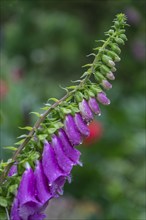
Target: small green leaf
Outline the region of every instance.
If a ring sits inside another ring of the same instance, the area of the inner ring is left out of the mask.
[[[63,108],[61,108],[61,111],[65,114],[70,114],[71,113],[71,109]]]
[[[41,115],[40,113],[36,112],[30,112],[30,114],[33,114],[37,116],[38,117],[42,116]]]
[[[25,130],[31,131],[33,128],[29,126],[25,126],[27,127],[19,127],[20,129]],[[32,113],[32,112],[31,111],[31,113]]]
[[[56,133],[54,132],[58,129],[54,128],[51,128],[47,129],[49,134],[51,134]]]
[[[23,143],[24,141],[24,139],[21,140],[15,143],[15,145],[19,145]]]
[[[79,78],[83,78],[87,76],[88,75],[90,74],[88,72],[84,72],[82,76]]]
[[[15,147],[11,146],[7,146],[3,148],[10,150],[15,151],[18,149]]]
[[[7,199],[1,196],[0,197],[0,206],[4,207],[8,207],[7,206],[8,202],[7,204]]]
[[[8,192],[11,193],[15,193],[16,189],[18,188],[18,184],[13,184],[15,185],[11,185],[8,189]]]
[[[43,110],[47,110],[51,107],[47,106],[45,107],[40,108]]]
[[[82,68],[86,67],[90,67],[94,64],[87,64],[81,67],[84,67]]]
[[[39,140],[42,140],[40,141],[47,139],[45,138],[49,135],[45,134],[41,134],[39,135],[38,136]]]
[[[29,135],[24,134],[18,137],[16,138],[18,139],[25,138]]]
[[[58,123],[54,123],[54,127],[57,129],[61,128],[62,126],[63,128],[63,123],[61,122],[56,122]]]
[[[55,98],[49,98],[48,102],[49,101],[51,101],[49,100],[56,102],[60,101],[59,100]]]
[[[76,88],[76,86],[70,86],[65,88],[70,89],[71,89],[71,90]]]

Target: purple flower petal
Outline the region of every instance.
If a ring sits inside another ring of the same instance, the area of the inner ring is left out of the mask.
[[[86,122],[89,122],[93,120],[93,116],[92,112],[89,107],[87,102],[84,98],[82,101],[82,102],[79,103],[79,107],[81,114],[83,118]]]
[[[110,104],[110,100],[107,98],[105,93],[101,92],[99,94],[98,92],[97,99],[98,101],[104,105],[109,105]]]
[[[100,115],[101,115],[101,112],[98,104],[95,98],[94,97],[90,97],[88,101],[88,103],[91,109],[95,114]]]
[[[80,113],[76,113],[74,117],[75,123],[77,127],[81,134],[85,136],[89,136],[90,132],[88,127],[86,123],[84,122],[82,117]]]
[[[81,144],[82,140],[81,134],[78,132],[80,131],[78,131],[73,118],[71,115],[67,115],[65,118],[64,124],[66,133],[69,139],[72,144],[72,145],[76,146],[80,144]]]
[[[32,215],[41,207],[41,203],[36,199],[35,194],[36,196],[36,192],[35,177],[33,171],[30,166],[29,166],[23,174],[21,180],[20,185],[18,189],[18,199],[20,204],[19,211],[19,215],[22,219],[23,220],[27,220],[28,218],[28,216]]]
[[[103,88],[108,90],[112,88],[112,84],[110,83],[106,80],[102,80],[101,84],[103,87]]]
[[[42,156],[42,164],[44,172],[48,180],[50,188],[51,188],[51,193],[56,196],[56,194],[60,188],[62,188],[67,178],[67,177],[61,169],[58,164],[54,150],[52,146],[47,142],[44,145],[44,150]]]
[[[15,164],[13,164],[10,169],[8,175],[9,176],[14,176],[12,175],[17,174],[17,165]]]
[[[37,197],[43,205],[44,204],[48,201],[48,200],[52,198],[52,196],[49,188],[47,179],[44,173],[42,165],[40,161],[37,161],[35,171],[34,173],[36,181],[36,185]]]
[[[35,213],[35,214],[29,217],[28,220],[44,220],[46,217],[46,215],[42,213]]]
[[[63,150],[66,156],[70,158],[74,164],[74,165],[79,164],[81,165],[81,162],[79,160],[81,153],[71,145],[67,136],[64,130],[62,129],[60,129],[58,133],[58,135],[60,139],[60,140],[62,143]]]
[[[21,218],[19,216],[19,208],[18,201],[17,197],[15,197],[13,202],[10,215],[10,219],[13,220],[21,220]]]
[[[52,140],[52,145],[54,149],[58,163],[58,164],[63,171],[64,171],[66,175],[70,174],[71,170],[73,166],[73,164],[71,160],[65,155],[63,151],[63,147],[61,142],[59,138],[55,135],[53,135]]]
[[[29,202],[32,202],[36,204],[37,205],[39,205],[40,204],[35,197],[36,192],[35,177],[33,171],[30,166],[24,171],[24,172],[21,179],[20,185],[18,191],[18,198],[20,205],[20,206],[25,204]]]

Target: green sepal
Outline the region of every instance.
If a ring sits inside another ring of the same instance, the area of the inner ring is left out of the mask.
[[[110,67],[113,67],[113,65],[109,62],[114,60],[110,59],[112,58],[104,54],[102,57],[102,61],[107,65]],[[113,61],[112,63],[114,64]]]
[[[112,67],[111,70],[111,72],[116,72],[117,69],[114,67]]]
[[[109,55],[115,62],[119,62],[121,60],[119,56],[113,51],[107,50],[108,57]]]
[[[75,93],[75,98],[78,103],[81,102],[84,97],[82,93],[78,91]]]
[[[94,77],[97,82],[101,82],[104,78],[105,79],[103,75],[99,72],[98,71],[94,73]]]
[[[42,141],[46,139],[48,135],[49,134],[39,134],[38,137],[40,141]],[[51,133],[49,131],[51,130],[48,129],[48,133],[51,134],[54,132]],[[50,129],[51,129],[51,128],[50,127]]]
[[[96,95],[103,90],[98,86],[100,85],[96,85],[94,84],[90,86],[90,90]]]
[[[63,113],[64,114],[70,114],[71,113],[71,109],[61,107],[60,109]]]
[[[110,68],[105,65],[101,65],[100,70],[102,74],[106,74],[110,72],[111,71]]]

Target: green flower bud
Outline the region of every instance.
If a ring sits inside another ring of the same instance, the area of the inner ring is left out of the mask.
[[[104,76],[99,72],[95,72],[94,75],[94,77],[97,82],[101,82],[104,78]]]
[[[112,67],[111,70],[112,72],[116,72],[117,69],[114,67]]]
[[[122,39],[118,37],[115,38],[116,43],[121,44],[125,45],[123,44],[125,44],[123,39]]]
[[[100,70],[102,74],[106,74],[110,72],[110,68],[105,65],[102,65],[100,68]]]
[[[120,22],[119,21],[115,21],[114,24],[116,28],[119,28],[120,26]]]
[[[113,34],[114,32],[113,28],[112,30],[111,28],[108,32],[109,34]]]
[[[76,91],[75,98],[78,103],[81,102],[84,97],[82,93],[78,91],[77,93]]]
[[[111,44],[110,46],[113,51],[118,54],[122,53],[121,52],[121,49],[117,46],[119,45],[114,44]]]
[[[119,30],[118,32],[121,34],[125,33],[125,30],[123,29]]]
[[[103,62],[109,66],[110,67],[116,66],[115,65],[115,64],[111,58],[112,57],[106,56],[108,55],[103,55],[102,58]]]
[[[96,95],[98,95],[96,94],[102,91],[102,89],[100,87],[94,84],[90,86],[90,90]]]
[[[88,89],[89,90],[85,90],[85,94],[84,92],[85,97],[87,100],[91,97],[94,97],[95,95],[93,91]]]
[[[108,51],[107,54],[116,62],[120,61],[121,60],[119,56],[113,51]]]
[[[125,34],[121,34],[120,37],[121,39],[127,41],[127,38]]]

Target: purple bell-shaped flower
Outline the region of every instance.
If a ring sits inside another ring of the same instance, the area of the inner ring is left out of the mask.
[[[10,219],[13,220],[21,220],[20,216],[19,215],[19,204],[17,196],[14,198],[14,200],[11,208]]]
[[[103,92],[101,92],[97,94],[97,99],[101,104],[105,105],[109,105],[110,104],[110,100],[107,98],[105,93]]]
[[[56,158],[59,166],[64,172],[67,175],[69,175],[71,171],[73,166],[73,162],[67,157],[63,151],[63,147],[61,142],[59,138],[55,135],[53,135],[52,138],[52,145],[54,149],[55,155],[56,153]]]
[[[48,181],[45,175],[43,170],[42,163],[40,161],[36,161],[36,165],[34,173],[36,182],[36,187],[37,197],[42,204],[44,204],[53,197],[52,196],[52,195],[50,191],[49,184],[48,186]]]
[[[89,107],[88,103],[84,98],[79,104],[79,106],[80,112],[83,118],[86,122],[89,122],[93,120],[93,116],[92,112]]]
[[[48,183],[51,189],[51,193],[55,196],[62,191],[62,187],[63,187],[65,182],[68,177],[64,172],[59,166],[57,160],[53,147],[47,142],[45,142],[44,146],[44,150],[42,156],[42,164],[44,172],[48,180]]]
[[[88,103],[92,111],[96,114],[100,116],[101,114],[101,112],[98,104],[95,98],[94,97],[90,97],[88,101]]]
[[[19,204],[19,215],[22,219],[23,220],[27,220],[29,216],[34,214],[35,212],[39,210],[42,205],[36,198],[36,183],[34,173],[31,167],[27,163],[27,167],[22,176],[20,184],[18,190],[18,195],[17,193]]]
[[[65,130],[68,137],[70,141],[73,146],[76,146],[82,143],[82,139],[81,135],[76,126],[74,119],[71,115],[67,115],[65,118],[64,123]]]
[[[84,121],[80,113],[76,113],[74,117],[75,125],[76,123],[77,128],[81,134],[85,136],[89,136],[90,132],[88,127],[86,123]]]
[[[60,140],[62,143],[62,148],[66,156],[71,159],[74,165],[78,165],[76,164],[82,165],[80,161],[79,161],[81,153],[79,152],[81,151],[79,151],[72,146],[64,130],[62,129],[61,128],[58,132],[58,136]]]

